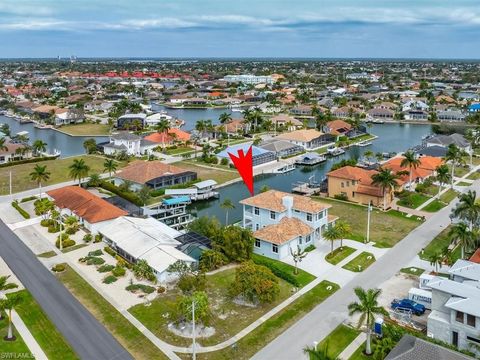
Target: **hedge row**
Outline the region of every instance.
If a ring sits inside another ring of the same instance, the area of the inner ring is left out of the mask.
[[[19,206],[18,202],[16,201],[15,201],[11,203],[12,207],[16,209],[25,219],[30,219],[30,217],[29,213]]]
[[[143,206],[142,202],[135,193],[123,191],[113,184],[109,182],[105,181],[102,181],[100,185],[102,188],[113,193],[138,206]]]
[[[300,284],[293,274],[283,269],[274,261],[264,257],[257,256],[253,253],[252,258],[255,264],[264,266],[270,269],[274,275],[286,281],[292,285],[296,287],[300,287]]]
[[[21,160],[9,162],[1,164],[0,163],[0,168],[1,168],[18,165],[20,164],[35,163],[43,161],[55,160],[58,157],[41,157],[37,158],[34,158]]]

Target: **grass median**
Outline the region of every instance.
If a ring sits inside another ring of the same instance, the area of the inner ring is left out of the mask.
[[[355,272],[362,272],[372,264],[375,262],[375,258],[373,254],[368,252],[362,252],[362,253],[349,262],[345,265],[343,267],[344,269]]]
[[[57,276],[69,290],[106,328],[125,348],[136,359],[167,359],[167,357],[113,306],[106,300],[78,274],[68,265],[64,272],[57,274]]]

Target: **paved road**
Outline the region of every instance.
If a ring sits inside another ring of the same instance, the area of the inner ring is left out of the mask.
[[[358,286],[365,288],[375,288],[390,278],[413,259],[419,251],[423,248],[450,223],[449,216],[455,201],[447,207],[441,210],[412,232],[371,266],[317,307],[257,353],[252,359],[259,360],[289,360],[302,358],[302,349],[307,345],[311,346],[314,341],[318,341],[324,338],[338,325],[348,318],[347,307],[350,302],[355,301],[354,288]],[[479,193],[480,182],[476,181],[472,188]]]
[[[71,294],[45,267],[25,245],[4,223],[0,220],[0,255],[21,282],[31,293],[51,320],[82,359],[91,360],[114,360],[132,359],[132,357],[116,340]],[[61,359],[61,353],[57,357]]]

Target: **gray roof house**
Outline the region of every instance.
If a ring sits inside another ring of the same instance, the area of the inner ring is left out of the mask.
[[[455,144],[458,147],[466,151],[470,151],[470,143],[466,140],[464,136],[460,134],[455,133],[450,135],[436,135],[425,139],[425,146],[433,146],[435,145],[440,146],[447,147],[451,144]]]
[[[284,140],[273,139],[269,139],[260,144],[259,147],[263,149],[274,153],[278,157],[282,157],[289,156],[301,153],[304,151],[303,147],[291,143],[291,142]]]

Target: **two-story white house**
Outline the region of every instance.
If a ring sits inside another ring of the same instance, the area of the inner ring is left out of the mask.
[[[254,252],[261,255],[280,260],[290,256],[290,248],[296,250],[298,245],[302,250],[311,245],[315,245],[322,239],[322,233],[327,226],[335,222],[336,218],[328,215],[328,209],[332,206],[304,197],[274,190],[270,190],[240,201],[243,206],[243,221],[242,226],[252,230],[255,238]]]
[[[432,289],[432,310],[428,317],[427,332],[429,336],[453,345],[461,349],[465,349],[479,354],[480,338],[480,264],[465,260],[458,260],[448,271],[450,277],[446,278],[436,277],[427,284]]]
[[[110,137],[110,142],[103,145],[103,150],[106,155],[113,155],[117,153],[126,152],[128,155],[139,156],[152,153],[154,148],[158,146],[156,143],[146,140],[139,136],[131,133],[125,132],[120,132],[122,133],[115,134]]]

